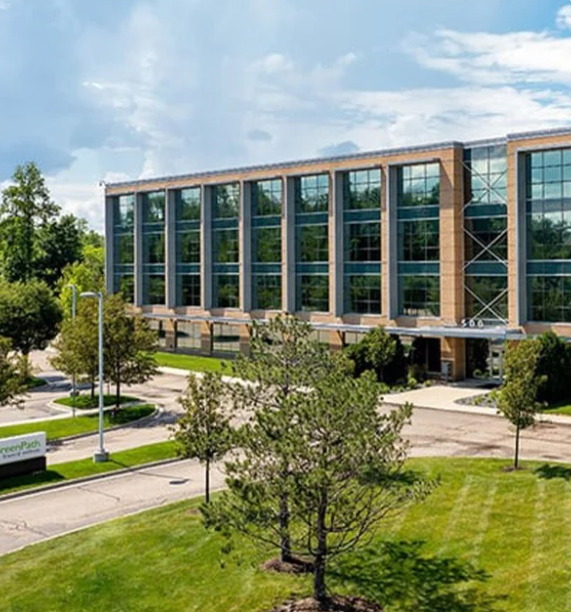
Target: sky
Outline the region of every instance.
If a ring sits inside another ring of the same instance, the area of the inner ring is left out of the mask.
[[[94,229],[103,230],[103,212],[101,183],[380,149],[440,141],[480,139],[520,131],[571,126],[571,1],[563,0],[0,0],[0,187],[7,185],[17,164],[35,160],[46,176],[54,199],[67,212],[86,218]]]

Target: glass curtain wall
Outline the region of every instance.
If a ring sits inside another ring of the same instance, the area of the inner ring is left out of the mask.
[[[571,323],[571,148],[531,153],[526,156],[527,261],[528,301],[528,317],[530,321],[557,323]]]
[[[465,179],[465,203],[464,212],[465,256],[464,272],[465,284],[465,316],[470,325],[488,325],[507,324],[508,314],[508,261],[507,206],[507,146],[491,146],[466,149],[464,155]]]
[[[197,307],[201,306],[200,252],[201,187],[194,187],[176,191],[174,195],[175,207],[176,247],[176,306]]]
[[[282,250],[281,219],[283,199],[282,180],[272,180],[255,182],[251,184],[251,210],[252,290],[252,309],[269,310],[282,310],[282,279],[281,272]]]
[[[427,163],[399,167],[398,173],[397,208],[398,234],[398,265],[399,311],[401,315],[417,317],[436,317],[440,315],[440,246],[439,237],[440,169],[439,163]]]
[[[329,250],[328,227],[329,193],[329,176],[325,174],[299,177],[295,181],[296,269],[296,307],[298,311],[321,312],[329,312]]]
[[[349,172],[343,175],[344,262],[344,309],[347,313],[370,314],[381,314],[381,169],[373,169]]]
[[[213,267],[212,290],[213,308],[239,308],[239,225],[240,187],[238,183],[219,185],[212,188],[212,257]]]
[[[142,227],[143,255],[142,263],[143,267],[142,273],[143,285],[143,305],[165,305],[165,191],[142,194],[142,216],[143,220]]]
[[[112,199],[114,260],[113,265],[113,292],[121,293],[128,303],[134,303],[134,213],[135,199],[133,195],[122,195]]]

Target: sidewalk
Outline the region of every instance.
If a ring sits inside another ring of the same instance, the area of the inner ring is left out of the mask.
[[[456,384],[452,385],[436,385],[399,393],[389,394],[384,397],[386,405],[403,405],[410,402],[414,407],[474,415],[479,415],[503,418],[495,408],[456,403],[460,400],[484,394],[484,389]],[[571,426],[571,416],[540,413],[537,420],[541,423],[550,423]]]

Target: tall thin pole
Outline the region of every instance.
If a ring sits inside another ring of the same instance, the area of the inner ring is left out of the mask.
[[[101,458],[105,457],[104,462],[106,459],[106,453],[104,447],[103,421],[104,411],[104,396],[103,379],[104,375],[103,370],[104,366],[103,357],[103,296],[101,292],[98,293],[99,307],[99,455]]]
[[[72,292],[72,320],[74,324],[75,322],[77,311],[77,289],[76,285],[70,285]],[[76,397],[77,393],[76,384],[76,375],[74,370],[72,377],[72,414],[74,418],[76,415]]]

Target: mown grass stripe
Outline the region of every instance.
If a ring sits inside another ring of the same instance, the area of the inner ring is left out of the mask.
[[[482,511],[478,518],[477,525],[477,532],[472,549],[472,559],[475,564],[478,563],[485,537],[489,526],[491,513],[494,506],[498,484],[496,479],[487,491],[487,495],[485,501]]]
[[[472,484],[473,477],[469,475],[464,479],[464,483],[458,493],[453,506],[448,516],[445,529],[441,539],[440,545],[437,551],[438,556],[442,555],[448,547],[450,540],[453,539],[453,534],[464,509],[466,500],[469,494]]]

